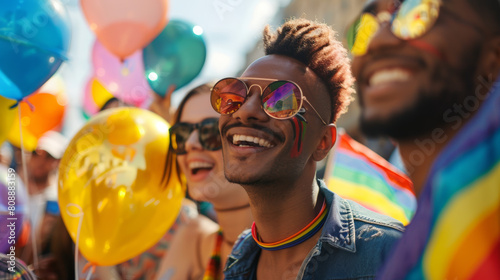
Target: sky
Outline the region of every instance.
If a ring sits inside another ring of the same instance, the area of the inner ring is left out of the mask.
[[[276,25],[275,23],[280,21],[280,10],[288,4],[291,0],[255,0],[251,1],[237,0],[169,0],[169,19],[180,19],[201,27],[207,48],[207,58],[204,66],[199,76],[189,84],[174,93],[173,104],[177,104],[185,93],[191,88],[209,80],[236,75],[244,66],[246,53],[254,47],[257,41],[261,38],[262,30],[266,24]],[[82,99],[86,83],[92,76],[93,68],[91,60],[91,49],[96,39],[89,27],[77,0],[61,0],[67,9],[71,23],[71,31],[72,35],[68,61],[63,64],[58,72],[65,82],[69,102],[66,113],[63,134],[70,138],[86,123],[82,115]]]

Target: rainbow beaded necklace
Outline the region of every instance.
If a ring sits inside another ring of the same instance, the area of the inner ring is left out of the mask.
[[[307,240],[317,233],[322,226],[325,222],[327,215],[326,206],[326,202],[324,199],[322,207],[320,211],[316,217],[307,225],[303,229],[291,236],[280,241],[270,243],[266,243],[262,242],[257,230],[255,222],[252,225],[252,237],[261,249],[272,251],[279,250],[289,248],[297,245]]]
[[[205,271],[203,278],[203,280],[217,280],[219,279],[218,274],[220,270],[221,262],[221,247],[223,239],[223,237],[222,230],[219,230],[217,234],[215,246],[209,263]]]

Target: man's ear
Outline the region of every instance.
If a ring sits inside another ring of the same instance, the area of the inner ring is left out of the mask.
[[[332,147],[334,146],[337,139],[337,129],[335,125],[333,124],[329,124],[323,131],[322,137],[317,147],[312,156],[315,161],[320,161],[324,159],[328,154]]]

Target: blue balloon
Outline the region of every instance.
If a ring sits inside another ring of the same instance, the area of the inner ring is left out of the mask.
[[[18,87],[12,83],[12,81],[7,77],[6,77],[4,73],[0,69],[0,92],[2,96],[18,96],[22,95]]]
[[[0,8],[0,73],[0,95],[13,99],[20,100],[36,91],[55,73],[63,61],[66,60],[69,47],[70,35],[66,11],[63,5],[58,0],[17,0],[13,1],[2,1]],[[10,85],[11,87],[2,88],[1,85]],[[18,88],[13,90],[12,85]]]
[[[164,96],[172,84],[177,89],[186,85],[194,79],[201,71],[205,62],[207,52],[205,42],[201,34],[201,28],[180,20],[170,20],[164,29],[143,51],[143,60],[145,68],[145,74],[149,84],[154,91],[161,96]]]

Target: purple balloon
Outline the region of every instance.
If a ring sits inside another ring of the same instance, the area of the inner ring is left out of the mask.
[[[26,207],[28,199],[27,194],[23,186],[19,180],[13,180],[18,175],[13,172],[9,172],[5,167],[0,167],[0,253],[9,253],[11,246],[17,247],[16,242],[19,237],[27,211]],[[13,174],[13,177],[9,177],[10,174]],[[9,206],[14,208],[9,208]]]
[[[92,57],[94,68],[95,78],[112,94],[117,98],[128,104],[138,107],[145,108],[152,102],[152,91],[145,77],[144,70],[142,51],[138,51],[128,58],[122,63],[119,59],[109,52],[100,42],[96,40],[93,48]]]

